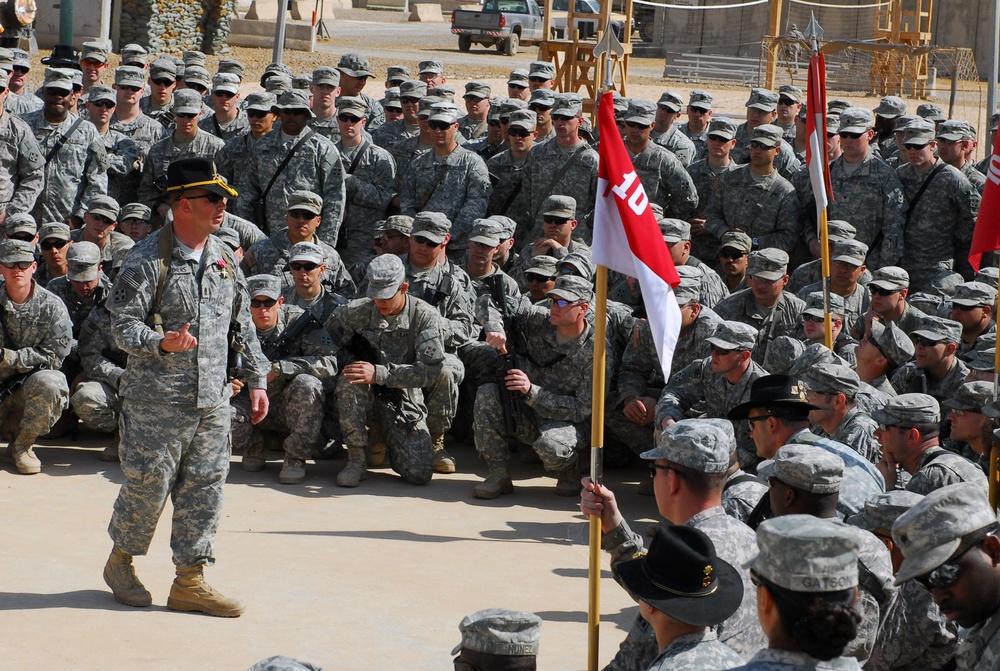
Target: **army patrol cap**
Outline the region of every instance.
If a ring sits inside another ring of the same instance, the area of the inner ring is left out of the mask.
[[[631,99],[623,97],[616,91],[613,94],[613,105],[615,113],[616,122],[620,123],[623,122],[625,114],[628,110]],[[536,89],[536,91],[541,90],[548,90],[546,89]],[[600,105],[600,101],[598,101],[598,106]]]
[[[39,243],[51,238],[59,240],[69,241],[71,238],[69,226],[62,222],[49,222],[42,225],[39,230]]]
[[[988,131],[997,131],[1000,126],[1000,113],[994,113],[990,115],[988,126]]]
[[[475,242],[490,247],[496,247],[500,244],[502,231],[501,226],[498,222],[485,218],[480,218],[473,221],[468,238],[469,242]]]
[[[101,251],[96,244],[84,241],[79,241],[70,245],[66,253],[66,258],[68,266],[67,276],[70,281],[89,282],[97,279],[100,271],[101,257]]]
[[[50,68],[45,69],[44,89],[54,89],[69,92],[73,92],[73,79],[63,68]]]
[[[838,133],[863,133],[874,127],[874,119],[872,113],[868,110],[863,108],[852,107],[841,112],[839,116],[839,124],[837,130]]]
[[[684,105],[684,102],[680,95],[673,91],[669,90],[662,93],[657,103],[657,106],[662,107],[670,111],[675,113],[680,111]]]
[[[185,66],[184,78],[185,84],[197,84],[208,90],[211,86],[211,74],[203,67],[192,65]]]
[[[427,119],[430,116],[433,106],[438,103],[448,103],[445,99],[429,95],[420,99],[418,105],[418,117]]]
[[[584,253],[578,252],[568,254],[557,261],[557,274],[561,275],[566,274],[570,274],[582,277],[592,283],[596,273],[596,269],[590,256]]]
[[[832,520],[824,519],[810,515],[792,514],[766,520],[757,528],[758,555],[748,565],[756,574],[775,585],[795,592],[816,593],[837,592],[855,588],[858,584],[858,553],[861,541],[860,531]]]
[[[116,94],[114,90],[107,86],[103,85],[92,85],[88,92],[88,96],[87,103],[95,103],[104,101],[111,102],[116,105]]]
[[[773,459],[765,460],[757,466],[757,475],[766,481],[774,478],[787,485],[808,493],[824,495],[839,492],[843,478],[845,464],[842,458],[818,446],[790,443],[778,449]]]
[[[326,261],[322,248],[314,243],[308,242],[301,242],[291,246],[290,253],[289,263],[303,261],[314,263],[318,265],[323,265]]]
[[[288,195],[286,211],[291,212],[294,210],[305,210],[313,214],[318,216],[322,213],[323,199],[315,193],[307,190],[297,190]]]
[[[412,236],[415,237],[419,236],[428,239],[437,244],[442,244],[450,233],[452,223],[445,214],[438,212],[424,211],[417,214],[413,221],[413,229]]]
[[[413,218],[406,215],[391,215],[384,220],[380,221],[375,224],[374,232],[376,233],[376,237],[383,232],[392,231],[400,232],[406,236],[411,236],[413,229]]]
[[[695,90],[690,92],[688,106],[704,110],[711,110],[714,102],[714,96],[709,92],[701,90]]]
[[[310,83],[316,85],[329,85],[335,87],[340,86],[340,73],[337,69],[327,66],[321,66],[312,70]]]
[[[904,269],[894,266],[886,266],[875,270],[872,274],[872,279],[869,283],[869,287],[873,287],[891,291],[897,291],[909,288],[909,275]]]
[[[31,214],[27,213],[18,213],[9,216],[4,225],[5,237],[10,238],[19,233],[25,233],[29,234],[33,237],[38,229],[35,221]]]
[[[961,342],[962,334],[962,325],[952,320],[932,315],[927,315],[921,320],[919,328],[911,332],[911,339],[922,338],[933,341],[936,343],[953,343],[957,344]]]
[[[556,72],[554,64],[544,61],[532,61],[529,66],[529,78],[541,78],[547,80],[551,80],[555,78]]]
[[[868,245],[856,239],[842,239],[834,243],[831,261],[848,263],[856,267],[864,266],[869,249]]]
[[[828,363],[823,363],[811,367],[800,374],[800,378],[810,391],[823,394],[843,394],[849,399],[854,399],[860,391],[860,378],[854,370],[846,366]]]
[[[400,92],[398,87],[391,87],[385,90],[385,97],[382,103],[384,109],[402,110],[402,104],[400,100]]]
[[[515,110],[510,116],[508,126],[520,128],[530,131],[536,130],[537,126],[537,113],[531,110]]]
[[[354,53],[347,53],[342,56],[339,61],[337,67],[342,73],[355,78],[365,78],[374,76],[371,71],[371,67],[368,59],[360,54]]]
[[[167,167],[167,194],[177,192],[182,194],[187,189],[202,189],[226,197],[237,197],[238,193],[218,174],[214,162],[205,158],[185,158],[172,161]]]
[[[81,61],[88,60],[92,60],[102,64],[107,63],[109,57],[110,49],[104,43],[98,42],[84,42],[81,49],[80,58]]]
[[[247,287],[250,298],[254,299],[260,296],[264,296],[268,298],[275,299],[279,298],[281,294],[281,277],[271,274],[258,274],[247,278]]]
[[[386,81],[393,86],[397,86],[404,81],[411,78],[411,71],[409,67],[398,65],[392,65],[387,68],[387,77]]]
[[[28,70],[32,69],[30,55],[24,50],[14,48],[16,49],[11,49],[13,56],[13,67],[20,67]]]
[[[992,341],[991,346],[980,348],[981,343],[977,343],[977,345],[974,358],[965,362],[967,367],[972,370],[991,373],[995,371],[996,348],[995,344],[996,342],[995,337]],[[996,417],[1000,419],[1000,411]]]
[[[593,285],[591,280],[573,275],[559,275],[556,280],[554,288],[546,293],[548,297],[556,300],[561,299],[573,302],[590,302],[593,297]]]
[[[266,81],[271,77],[277,75],[286,75],[290,78],[292,71],[288,65],[277,63],[270,63],[264,70],[261,76],[260,82],[261,86],[265,86]]]
[[[560,116],[577,117],[582,114],[583,107],[582,98],[576,94],[560,94],[556,96],[556,100],[551,113],[553,117]]]
[[[427,92],[427,84],[419,80],[408,80],[403,82],[399,85],[400,95],[401,98],[422,98],[426,96]]]
[[[35,245],[29,242],[15,239],[7,239],[0,242],[0,264],[11,264],[23,262],[30,262],[35,260],[34,251]]]
[[[119,67],[115,71],[115,84],[119,86],[128,86],[141,89],[145,86],[145,80],[146,74],[143,69],[133,66],[124,65]]]
[[[935,140],[935,134],[934,123],[919,119],[914,121],[903,130],[903,144],[920,145],[926,145]]]
[[[265,89],[268,92],[278,96],[282,93],[289,90],[299,90],[294,88],[291,76],[280,73],[275,73],[267,78]]]
[[[182,59],[186,67],[194,66],[198,66],[203,68],[206,67],[206,56],[203,52],[195,50],[186,50],[182,52]]]
[[[717,136],[722,138],[727,141],[735,138],[737,130],[736,124],[727,117],[722,116],[718,117],[713,117],[709,122],[707,133],[708,136]]]
[[[254,111],[272,113],[272,109],[276,102],[276,98],[272,93],[264,92],[255,92],[248,95],[245,99],[246,103],[245,107],[246,111]]]
[[[805,301],[806,305],[802,314],[817,317],[824,317],[823,294],[822,290],[809,293]],[[831,315],[845,317],[845,303],[843,297],[835,293],[831,292],[829,298],[829,310]]]
[[[491,608],[474,613],[463,618],[459,626],[462,637],[461,642],[450,652],[454,655],[466,650],[497,656],[538,656],[542,619],[532,613],[496,608]]]
[[[531,92],[530,98],[528,102],[529,108],[532,106],[537,106],[546,107],[551,109],[555,104],[556,100],[556,94],[550,89],[539,88]]]
[[[514,111],[521,110],[527,110],[529,107],[528,103],[520,99],[514,98],[505,98],[499,107],[500,109],[500,118],[502,122],[506,119],[509,121],[509,117]]]
[[[766,112],[773,112],[776,110],[778,101],[778,94],[772,91],[761,88],[752,88],[749,98],[744,107],[757,109]]]
[[[884,406],[871,414],[872,419],[879,424],[890,426],[904,426],[909,427],[935,425],[940,423],[941,419],[940,407],[938,401],[930,395],[917,393],[908,393],[891,397]]]
[[[990,416],[984,410],[996,401],[993,383],[984,381],[964,382],[959,388],[955,396],[944,400],[941,404],[942,409],[957,410]]]
[[[137,219],[148,222],[151,221],[151,209],[143,203],[134,202],[127,204],[121,208],[120,217],[120,221],[124,222],[130,219]]]
[[[508,77],[507,86],[516,86],[524,88],[528,88],[529,84],[529,74],[527,70],[520,68],[518,68],[511,71]]]
[[[770,148],[780,147],[782,141],[784,132],[782,128],[776,125],[770,124],[763,124],[758,126],[751,131],[750,144],[756,142]]]
[[[441,61],[431,60],[420,61],[418,68],[418,74],[443,74],[444,70],[443,64]]]
[[[574,198],[570,196],[560,195],[551,195],[545,199],[542,205],[541,210],[543,217],[557,217],[572,220],[576,218],[576,202]]]
[[[439,85],[428,89],[428,95],[437,97],[453,104],[456,91],[453,87],[446,85]]]
[[[731,422],[724,420],[685,419],[677,422],[668,427],[657,435],[656,448],[641,453],[640,458],[651,461],[659,459],[666,460],[702,473],[711,474],[723,474],[728,470],[730,463],[730,454],[736,441]]]
[[[535,255],[526,261],[524,271],[525,275],[535,275],[546,279],[552,277],[556,277],[556,268],[558,260],[556,258],[546,255]]]
[[[433,105],[428,120],[431,121],[440,121],[451,124],[455,124],[460,116],[460,112],[457,106],[450,102],[438,102]]]
[[[846,519],[847,523],[873,533],[879,530],[890,531],[898,518],[922,500],[924,496],[915,492],[904,490],[892,490],[887,492],[873,495],[866,500],[862,510]]]
[[[901,115],[895,119],[893,127],[893,132],[901,135],[909,125],[921,117],[914,115]]]
[[[946,117],[941,107],[935,104],[927,103],[918,104],[916,111],[917,116],[935,122],[942,122],[946,121]]]
[[[658,225],[665,243],[671,244],[683,241],[687,241],[691,240],[690,225],[688,222],[679,219],[671,218],[663,218],[658,221]]]
[[[841,240],[853,240],[856,236],[856,228],[849,223],[843,220],[835,220],[828,221],[828,238],[830,242],[837,242]]]
[[[997,297],[997,290],[989,285],[974,281],[962,283],[956,288],[951,300],[952,303],[962,306],[973,307],[991,307],[995,305]]]
[[[748,277],[756,277],[770,281],[778,280],[786,276],[789,257],[785,251],[775,248],[766,248],[751,252],[749,256],[747,272]]]
[[[723,234],[720,241],[720,250],[725,249],[733,249],[744,252],[746,254],[750,254],[753,244],[751,238],[745,233],[741,231],[735,231],[731,230]]]
[[[397,292],[405,280],[405,270],[402,262],[397,255],[390,254],[383,254],[373,258],[369,264],[366,273],[368,285],[366,296],[373,299],[386,300],[392,298]]]
[[[801,341],[789,336],[777,336],[771,340],[767,347],[763,363],[764,369],[774,374],[790,374],[793,366],[806,350],[806,345]]]
[[[118,221],[120,210],[120,205],[115,199],[105,195],[97,195],[92,198],[87,205],[87,213],[94,215],[98,215],[106,217],[114,222]]]
[[[645,125],[650,126],[654,124],[656,115],[656,105],[650,101],[639,99],[631,99],[629,103],[627,111],[624,118],[625,122]]]
[[[192,114],[199,115],[202,111],[202,97],[198,92],[192,89],[183,89],[176,91],[173,95],[171,110],[176,114]]]
[[[894,96],[886,96],[881,98],[880,104],[873,110],[873,113],[888,119],[893,119],[906,113],[906,103],[901,98]]]
[[[997,519],[981,487],[968,481],[942,487],[928,494],[896,520],[892,528],[892,537],[905,558],[894,578],[897,585],[926,574],[947,562],[960,551],[970,549],[983,540],[987,534],[996,528]]]
[[[976,135],[975,130],[968,122],[960,120],[947,120],[940,123],[936,137],[943,140],[954,142],[964,140],[973,139]]]
[[[297,89],[291,89],[282,92],[271,111],[277,112],[299,110],[305,111],[310,118],[316,117],[309,105],[309,94],[305,91]]]
[[[464,97],[477,99],[479,100],[486,99],[491,97],[491,87],[486,82],[478,81],[471,81],[466,83]]]
[[[240,83],[240,78],[233,74],[219,72],[212,79],[212,86],[211,88],[213,92],[228,92],[234,95],[239,93]]]
[[[989,266],[983,266],[975,276],[974,281],[986,284],[996,289],[1000,288],[1000,268]]]
[[[160,58],[152,62],[149,67],[150,78],[154,80],[161,79],[166,79],[172,82],[176,81],[177,75],[177,66],[169,59]]]
[[[232,74],[238,77],[242,81],[245,75],[246,67],[244,64],[234,59],[223,59],[219,61],[218,68],[218,72],[223,73]]]
[[[350,96],[342,96],[336,98],[336,106],[337,114],[351,114],[360,119],[367,118],[368,110],[367,106],[362,98]]]
[[[797,103],[801,104],[804,102],[802,89],[793,85],[785,84],[779,86],[777,91],[779,98],[784,97],[789,99]]]
[[[915,350],[913,343],[907,334],[895,324],[891,322],[884,322],[877,320],[872,320],[871,325],[870,340],[892,365],[897,368],[903,365],[913,357]]]
[[[0,48],[0,69],[8,73],[12,72],[14,65],[14,54],[12,50],[4,48]],[[6,82],[0,82],[0,86],[6,89]]]
[[[725,321],[720,323],[712,337],[706,338],[706,342],[715,347],[726,350],[750,351],[754,348],[758,332],[753,326],[733,321]]]
[[[682,265],[677,267],[676,270],[680,278],[680,284],[673,290],[675,298],[679,306],[682,306],[692,302],[700,302],[701,294],[701,280],[703,276],[701,272],[694,267]]]
[[[838,133],[839,125],[839,115],[835,114],[829,114],[829,112],[826,116],[826,127],[827,133],[834,134]],[[805,104],[801,107],[805,108]],[[804,117],[802,120],[804,121]]]

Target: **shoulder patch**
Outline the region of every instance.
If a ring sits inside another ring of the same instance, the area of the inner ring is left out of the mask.
[[[444,361],[444,349],[441,335],[438,331],[431,329],[420,332],[417,338],[416,347],[416,353],[418,358],[422,363],[431,364],[436,364]]]

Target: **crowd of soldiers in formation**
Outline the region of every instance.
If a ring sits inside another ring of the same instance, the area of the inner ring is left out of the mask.
[[[514,492],[508,465],[512,449],[554,475],[559,496],[581,496],[585,513],[602,516],[605,546],[617,561],[642,549],[642,538],[627,528],[608,489],[580,478],[589,439],[595,272],[590,250],[600,139],[584,117],[581,97],[553,91],[555,70],[545,61],[511,73],[504,97],[476,80],[465,85],[462,114],[441,62],[389,67],[380,101],[362,91],[375,75],[359,53],[295,77],[281,64],[270,64],[259,79],[264,91],[244,95],[244,65],[225,59],[211,76],[199,51],[153,59],[138,45],[125,46],[113,74],[107,47],[87,42],[79,53],[60,47],[47,58],[44,85],[35,93],[24,88],[31,61],[24,52],[0,49],[7,86],[0,94],[0,201],[5,202],[0,372],[11,454],[20,473],[40,472],[35,439],[64,433],[78,421],[99,432],[117,434],[125,356],[114,343],[105,298],[136,291],[135,276],[116,277],[132,247],[171,218],[165,192],[167,167],[179,158],[210,158],[235,191],[217,235],[231,249],[247,288],[255,331],[231,338],[232,442],[248,472],[265,469],[267,447],[284,450],[280,483],[302,483],[306,461],[348,452],[336,483],[357,487],[371,468],[390,467],[414,485],[460,467],[444,447],[445,434],[472,440],[488,471],[473,493],[486,500]],[[607,317],[608,387],[604,409],[608,462],[650,459],[651,476],[639,485],[669,522],[701,529],[744,580],[739,608],[698,635],[722,641],[715,661],[682,668],[727,668],[752,657],[796,609],[778,597],[779,625],[758,624],[755,580],[776,593],[824,582],[861,591],[856,610],[848,604],[826,619],[844,645],[829,644],[816,621],[788,636],[830,668],[901,669],[999,668],[995,591],[982,589],[976,617],[947,589],[961,583],[970,547],[1000,562],[985,477],[1000,409],[994,392],[998,272],[991,257],[976,274],[966,259],[985,180],[974,126],[923,103],[909,116],[905,100],[886,96],[873,111],[833,99],[825,117],[833,198],[829,208],[833,350],[824,347],[820,244],[805,158],[805,110],[801,89],[786,87],[750,90],[744,124],[715,113],[710,92],[664,92],[658,101],[615,98],[615,118],[682,282],[675,291],[683,319],[669,379],[663,379],[636,279],[611,273]],[[795,534],[772,519],[791,514],[854,521],[866,535],[823,527],[812,551],[850,546],[857,572],[818,560],[789,579],[744,557],[770,527],[773,539]],[[644,607],[611,668],[678,668],[664,652],[659,619]],[[269,362],[270,414],[262,424],[251,424],[238,351],[247,338],[257,338]],[[921,572],[897,573],[914,556],[925,558]],[[973,628],[956,657],[957,625]],[[925,505],[950,522],[905,511]],[[116,439],[101,458],[118,460]]]

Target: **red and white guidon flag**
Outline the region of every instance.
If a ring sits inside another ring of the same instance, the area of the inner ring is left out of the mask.
[[[983,254],[995,251],[1000,249],[1000,133],[996,134],[986,175],[987,179],[977,217],[970,250],[969,261],[975,272],[979,272]]]
[[[681,321],[680,310],[673,292],[680,280],[648,200],[615,123],[612,92],[603,94],[599,109],[600,147],[599,156],[598,196],[595,208],[593,239],[593,259],[595,263],[637,279],[640,285],[649,324],[665,379],[669,379],[673,355],[679,336]]]
[[[830,189],[831,185],[827,147],[825,71],[825,57],[820,51],[810,57],[807,86],[807,143],[806,147],[808,171],[815,201],[817,226],[824,210],[831,200]]]

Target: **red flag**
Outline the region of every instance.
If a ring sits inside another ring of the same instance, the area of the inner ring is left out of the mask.
[[[665,380],[669,379],[673,353],[679,336],[681,320],[679,307],[672,289],[679,284],[680,280],[646,195],[615,123],[612,93],[604,93],[599,107],[600,149],[598,187],[593,236],[593,258],[595,263],[639,280],[648,320]]]
[[[815,201],[817,222],[819,222],[823,211],[833,199],[830,178],[826,134],[826,101],[825,78],[825,59],[823,53],[817,52],[810,57],[807,88],[807,142],[806,146],[807,164]]]
[[[987,179],[978,213],[969,255],[969,263],[978,274],[980,268],[982,255],[1000,249],[1000,151],[1000,132],[995,138],[986,175]]]

